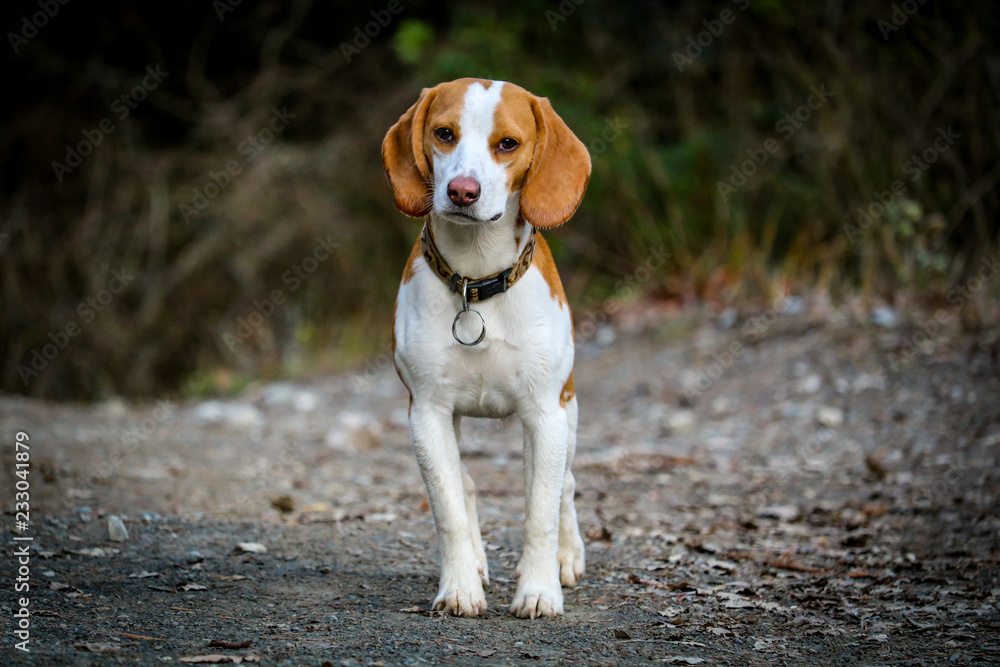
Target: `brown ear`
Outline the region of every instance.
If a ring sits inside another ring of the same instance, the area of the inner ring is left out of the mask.
[[[530,103],[536,120],[537,140],[533,157],[520,198],[521,213],[528,222],[537,227],[546,228],[561,225],[571,217],[582,201],[591,174],[591,160],[586,147],[555,112],[547,98],[533,98]]]
[[[425,120],[430,103],[436,95],[436,88],[423,89],[417,102],[407,110],[389,130],[383,141],[382,148],[383,165],[393,191],[396,207],[410,217],[423,217],[431,211],[432,203],[430,184],[432,176],[429,163],[423,149],[423,137]]]

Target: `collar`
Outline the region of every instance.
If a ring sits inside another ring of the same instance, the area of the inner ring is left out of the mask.
[[[461,275],[452,270],[440,253],[434,240],[429,223],[425,223],[421,235],[421,251],[429,266],[434,272],[448,287],[454,293],[462,295],[465,285],[467,302],[484,301],[498,294],[504,293],[520,279],[531,265],[536,245],[534,236],[536,228],[532,227],[532,234],[514,265],[485,277],[473,279]]]

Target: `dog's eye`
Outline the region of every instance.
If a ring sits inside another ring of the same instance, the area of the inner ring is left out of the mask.
[[[499,149],[503,151],[511,151],[518,147],[519,144],[517,140],[509,137],[501,139],[498,145]]]
[[[435,136],[440,140],[444,142],[451,142],[454,137],[452,130],[444,127],[441,127],[434,130]]]

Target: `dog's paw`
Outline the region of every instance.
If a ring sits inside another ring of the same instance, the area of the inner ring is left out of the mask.
[[[443,576],[441,582],[438,594],[432,604],[432,609],[436,611],[442,611],[455,616],[475,617],[486,612],[487,604],[483,586],[483,579],[477,568],[460,575],[456,573]]]
[[[558,616],[563,614],[563,596],[560,586],[548,586],[531,584],[522,578],[516,590],[514,598],[509,609],[511,614],[517,617],[531,619],[550,616]]]
[[[585,571],[585,557],[584,544],[577,533],[574,540],[567,540],[567,544],[560,543],[558,554],[558,559],[560,571],[560,579],[562,586],[574,587]]]

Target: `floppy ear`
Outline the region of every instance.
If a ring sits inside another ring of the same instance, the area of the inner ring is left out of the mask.
[[[546,228],[561,225],[571,217],[582,201],[591,174],[591,162],[589,154],[585,146],[554,111],[548,99],[532,97],[531,106],[535,116],[537,139],[533,157],[520,198],[521,213],[528,222],[537,227]]]
[[[407,110],[389,130],[382,143],[382,155],[384,168],[393,191],[396,207],[410,217],[422,217],[428,214],[432,206],[430,184],[432,176],[430,166],[423,149],[423,132],[428,108],[436,93],[436,88],[423,89],[417,102]]]

